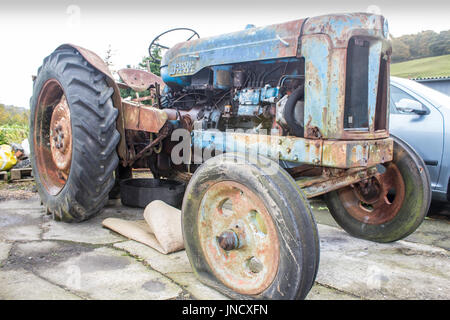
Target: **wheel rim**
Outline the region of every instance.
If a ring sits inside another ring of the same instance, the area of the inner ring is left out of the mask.
[[[198,224],[200,244],[206,260],[215,276],[228,287],[241,294],[258,294],[268,288],[275,278],[278,269],[279,257],[279,241],[275,225],[268,211],[260,197],[242,184],[231,181],[223,181],[209,187],[202,199],[198,215],[199,219]]]
[[[400,171],[395,163],[391,162],[383,166],[385,169],[384,173],[379,173],[370,179],[358,183],[342,189],[338,191],[339,198],[346,211],[354,218],[361,222],[369,224],[377,225],[391,221],[398,213],[405,199],[405,185]]]
[[[35,120],[34,139],[36,163],[40,179],[44,187],[49,194],[54,195],[58,194],[64,187],[68,178],[70,171],[72,156],[72,131],[69,105],[61,85],[56,79],[49,79],[43,86],[38,98],[35,114]]]

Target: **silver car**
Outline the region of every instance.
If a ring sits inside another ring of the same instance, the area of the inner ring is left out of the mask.
[[[390,121],[389,128],[391,133],[407,142],[418,152],[425,162],[429,170],[433,195],[433,200],[444,201],[450,201],[449,187],[450,179],[450,97],[414,81],[395,77],[391,77],[390,96]]]

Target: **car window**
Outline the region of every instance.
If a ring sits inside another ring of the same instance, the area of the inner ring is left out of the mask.
[[[403,86],[427,100],[431,103],[436,106],[442,106],[450,104],[450,97],[444,94],[422,84],[412,80],[400,78],[392,77],[390,78],[395,80],[393,81],[399,82]]]
[[[395,86],[391,85],[390,88],[390,97],[391,95],[390,104],[390,112],[396,114],[408,114],[415,115],[415,113],[411,112],[407,112],[401,111],[395,107],[401,105],[401,100],[403,99],[407,99],[416,101],[421,104],[424,110],[428,110],[422,103],[404,91]]]

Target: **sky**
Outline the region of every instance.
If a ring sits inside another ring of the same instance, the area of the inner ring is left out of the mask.
[[[118,70],[129,65],[136,65],[147,53],[149,43],[158,34],[175,27],[186,27],[194,29],[203,37],[212,36],[244,29],[247,24],[261,26],[314,16],[333,13],[356,12],[371,12],[383,14],[389,21],[390,33],[394,36],[417,33],[426,30],[441,31],[450,29],[450,1],[436,0],[419,1],[415,0],[309,0],[261,0],[257,1],[241,0],[160,0],[156,2],[148,0],[43,0],[39,1],[29,0],[0,0],[0,103],[28,108],[32,90],[31,76],[36,74],[42,60],[62,43],[73,43],[91,50],[104,58],[109,45],[113,51],[113,69]]]

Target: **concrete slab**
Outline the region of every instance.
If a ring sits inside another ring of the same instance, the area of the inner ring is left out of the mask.
[[[69,258],[76,257],[87,252],[93,251],[96,247],[80,244],[67,242],[45,241],[32,241],[34,242],[16,243],[12,245],[8,259],[3,262],[2,268],[0,271],[5,271],[23,269],[36,273],[37,270],[42,269],[49,269],[53,268]]]
[[[0,271],[0,300],[76,300],[81,298],[61,288],[42,279],[30,272],[23,269],[16,270]]]
[[[143,218],[143,209],[137,208],[131,208],[120,206],[120,202],[115,201],[111,201],[100,214],[88,220],[81,223],[65,223],[52,220],[51,216],[46,216],[44,219],[45,223],[43,224],[44,232],[42,238],[46,240],[65,240],[88,243],[95,244],[107,244],[127,240],[123,236],[108,229],[103,227],[101,223],[106,218],[111,217],[122,218],[128,220],[137,220]]]
[[[226,299],[228,298],[199,282],[192,271],[184,250],[166,256],[147,246],[125,238],[101,226],[101,221],[107,217],[116,217],[132,220],[142,219],[143,209],[134,209],[121,206],[119,201],[111,201],[100,215],[80,224],[69,224],[53,221],[46,215],[38,200],[0,201],[0,299],[183,299],[187,298],[202,299]],[[450,299],[450,268],[449,249],[450,223],[446,220],[427,219],[417,231],[404,240],[391,244],[378,244],[354,238],[343,231],[336,224],[322,201],[314,200],[312,206],[318,225],[321,242],[321,259],[317,281],[306,299]]]
[[[36,271],[39,275],[84,297],[95,299],[119,299],[124,300],[147,299],[161,300],[166,299],[175,299],[182,293],[182,289],[177,285],[159,273],[148,268],[139,262],[120,251],[105,247],[101,247],[89,252],[84,252],[77,256],[68,259],[52,267],[41,267]]]
[[[207,286],[202,284],[196,277],[194,273],[168,273],[166,275],[178,284],[179,284],[187,291],[196,299],[203,300],[229,300],[229,298],[225,296],[211,288]]]
[[[14,209],[8,208],[0,209],[0,240],[18,241],[39,240],[42,232],[40,227],[43,222],[42,217],[44,213],[41,208],[25,208],[19,207]],[[25,200],[18,200],[17,203],[28,202]]]
[[[450,220],[438,220],[432,217],[426,217],[424,221],[415,232],[403,240],[419,243],[431,245],[450,250]],[[316,199],[310,202],[315,218],[317,223],[340,228],[331,215],[325,203],[322,200]]]
[[[321,285],[317,283],[315,283],[306,298],[306,300],[360,300],[361,298],[355,296],[344,292],[339,291],[333,288],[329,288]]]
[[[426,217],[425,220],[417,230],[406,238],[403,240],[407,241],[431,245],[450,250],[450,220],[445,221],[441,220],[438,220],[431,218]]]
[[[406,241],[400,241],[390,244],[379,244],[350,237],[347,233],[339,229],[323,225],[318,225],[321,242],[321,258],[318,275],[316,281],[320,284],[359,296],[368,299],[450,299],[450,257],[448,251],[427,245],[411,243]]]
[[[0,266],[2,265],[3,261],[7,259],[12,245],[11,243],[1,242],[0,243]]]
[[[135,241],[131,240],[127,241],[114,244],[114,247],[124,250],[130,254],[141,259],[142,259],[154,269],[164,274],[169,273],[179,273],[177,272],[186,273],[193,272],[190,265],[188,258],[184,250],[173,253],[166,255],[161,253],[154,249],[150,247]]]
[[[0,209],[1,211],[5,210],[10,209],[14,210],[18,208],[27,209],[41,209],[40,200],[39,196],[35,196],[35,197],[29,199],[23,200],[16,200],[0,201]]]

